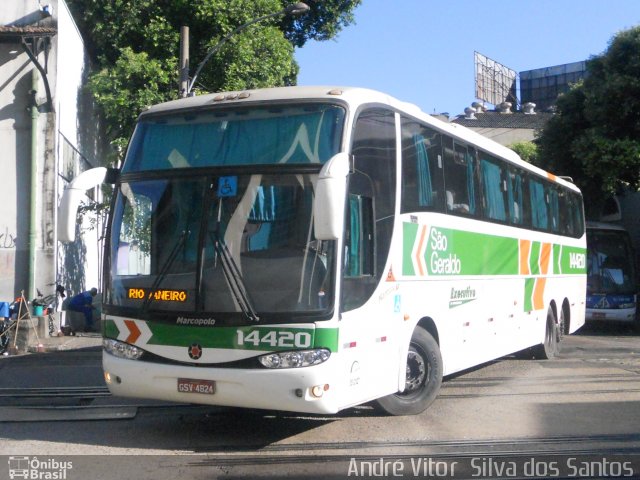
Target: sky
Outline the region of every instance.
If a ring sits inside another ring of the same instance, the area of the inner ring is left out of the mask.
[[[474,58],[475,51],[518,72],[585,60],[606,50],[611,39],[617,32],[640,25],[640,0],[364,0],[354,13],[356,23],[345,28],[332,40],[320,42],[310,41],[294,53],[299,66],[298,85],[332,85],[368,87],[390,94],[400,100],[414,103],[427,113],[447,112],[453,116],[461,113],[475,101]]]

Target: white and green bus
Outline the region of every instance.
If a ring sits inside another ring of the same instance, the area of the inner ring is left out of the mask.
[[[103,320],[105,377],[112,394],[182,402],[329,414],[374,400],[389,414],[415,414],[424,410],[436,396],[443,377],[532,346],[546,359],[556,355],[562,335],[571,333],[584,324],[586,281],[585,232],[581,194],[573,184],[523,162],[515,153],[467,129],[439,121],[412,106],[375,91],[357,88],[289,87],[198,96],[157,105],[141,114],[121,169],[108,175],[115,186],[105,258]],[[61,206],[67,227],[61,238],[73,235],[76,194],[105,177],[104,169],[76,178]]]

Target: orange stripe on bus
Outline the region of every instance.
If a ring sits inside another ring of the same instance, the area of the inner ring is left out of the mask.
[[[549,180],[553,181],[557,181],[557,176],[553,174],[549,173],[547,173],[547,176]]]
[[[521,275],[530,275],[529,258],[530,251],[531,247],[531,242],[527,240],[519,240],[519,250],[520,272]]]
[[[553,246],[549,243],[541,243],[540,264],[540,271],[542,275],[547,275],[549,270],[550,261],[551,255],[551,248]]]
[[[533,304],[534,310],[540,310],[544,309],[544,292],[546,284],[546,278],[538,278],[535,282],[534,290],[533,295]]]

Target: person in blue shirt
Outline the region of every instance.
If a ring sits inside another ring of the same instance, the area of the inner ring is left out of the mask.
[[[93,311],[95,307],[92,303],[94,298],[97,294],[97,288],[92,288],[91,290],[80,293],[72,297],[68,306],[68,310],[79,312],[84,314],[85,320],[85,332],[94,331],[93,316]]]

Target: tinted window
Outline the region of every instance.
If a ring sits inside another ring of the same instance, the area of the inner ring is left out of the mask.
[[[473,215],[476,213],[475,182],[475,150],[470,148],[462,144],[454,143],[451,138],[445,137],[443,141],[445,185],[445,199],[447,212],[466,215]]]
[[[483,189],[483,206],[486,218],[501,221],[507,221],[506,182],[506,174],[501,166],[495,159],[481,158],[480,162],[480,166]]]
[[[444,188],[442,162],[442,155],[441,134],[427,127],[421,126],[416,122],[406,119],[402,119],[402,211],[431,210],[442,210],[444,202]]]
[[[548,206],[543,183],[536,179],[531,178],[528,183],[529,185],[529,195],[531,210],[531,215],[532,227],[539,229],[548,229],[549,223]]]

